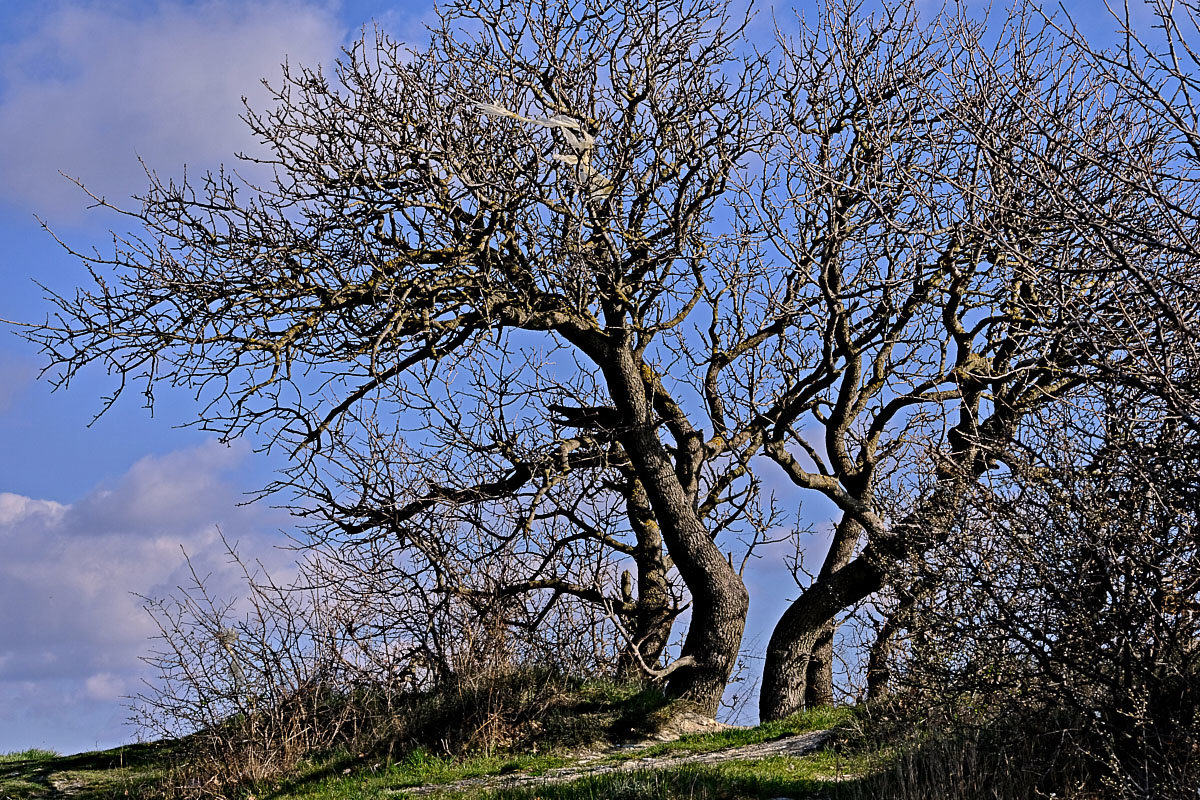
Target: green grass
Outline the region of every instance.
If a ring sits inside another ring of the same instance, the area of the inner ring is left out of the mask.
[[[577,762],[545,741],[534,750],[480,752],[454,757],[416,748],[395,760],[359,753],[333,753],[304,763],[280,779],[230,789],[225,796],[237,800],[402,800],[414,786],[444,786],[430,796],[444,800],[761,800],[783,797],[799,800],[855,800],[932,797],[967,800],[985,796],[1017,799],[1032,796],[1040,774],[1030,773],[1017,750],[988,751],[988,741],[956,729],[897,728],[880,715],[851,709],[820,709],[757,727],[694,735],[591,761],[592,766],[616,766],[632,758],[693,754],[760,743],[817,729],[835,729],[831,745],[807,756],[782,755],[709,764],[671,763],[656,770],[629,763],[628,771],[587,774],[569,781],[489,788],[481,785],[447,786],[476,779],[539,775]],[[0,755],[0,800],[21,800],[68,796],[82,800],[151,799],[198,796],[185,773],[175,769],[188,753],[189,740],[65,756],[38,749]],[[577,726],[564,718],[559,721],[573,731]],[[1059,795],[1080,798],[1096,795],[1063,793]],[[205,797],[216,797],[214,783]]]
[[[392,765],[333,759],[306,767],[292,780],[255,786],[249,792],[261,800],[348,800],[358,798],[404,797],[403,788],[434,784],[450,784],[477,778],[506,775],[535,775],[576,762],[560,754],[503,753],[479,754],[461,758],[440,757],[418,749]],[[826,777],[838,774],[837,756],[823,752],[800,758],[781,757],[711,766],[689,766],[583,778],[572,782],[526,789],[446,791],[438,797],[534,798],[605,797],[618,796],[624,786],[646,785],[647,797],[693,797],[692,793],[674,794],[686,785],[701,784],[718,793],[694,796],[729,797],[758,797],[745,787],[792,787],[789,791],[810,785],[818,790],[833,784]],[[612,754],[597,764],[672,753],[702,753],[766,741],[841,724],[852,714],[848,709],[821,709],[757,727],[692,735],[673,742],[655,744],[642,750]],[[788,792],[781,790],[763,796],[774,797]],[[632,788],[630,797],[641,796]]]
[[[777,756],[749,761],[731,761],[709,765],[683,765],[679,767],[591,776],[567,783],[476,792],[458,796],[481,800],[631,800],[643,798],[651,800],[747,800],[751,798],[773,798],[783,796],[796,799],[838,796],[851,791],[854,778],[862,764],[844,759],[829,751],[822,751],[808,756],[800,757]]]
[[[33,796],[44,789],[44,784],[38,782],[39,777],[43,777],[41,763],[58,756],[55,752],[38,749],[30,749],[25,751],[0,754],[0,797],[9,798],[21,798]]]
[[[513,753],[478,754],[460,758],[440,757],[423,750],[416,750],[394,763],[342,756],[309,763],[288,780],[266,782],[250,787],[248,793],[260,799],[309,798],[313,800],[334,800],[384,797],[388,791],[430,784],[446,784],[493,775],[538,774],[573,762],[562,755]]]
[[[60,789],[69,789],[71,796],[80,800],[105,800],[109,798],[138,796],[162,775],[166,757],[171,751],[171,745],[157,744],[141,744],[116,748],[112,750],[64,756],[47,750],[35,749],[0,755],[0,797],[13,800],[50,796]]]
[[[28,750],[4,754],[0,754],[0,765],[21,764],[28,762],[44,761],[50,759],[56,758],[59,754],[53,751],[35,748]]]
[[[404,797],[404,788],[497,776],[536,775],[575,763],[561,745],[592,741],[623,732],[636,736],[651,730],[671,712],[660,694],[600,686],[589,689],[576,708],[577,719],[564,714],[545,719],[542,746],[530,752],[491,752],[452,757],[417,748],[394,761],[365,754],[333,753],[305,763],[285,778],[251,785],[230,793],[230,798],[272,800],[367,800]],[[853,764],[825,750],[804,758],[778,757],[713,765],[693,765],[589,777],[566,783],[516,789],[487,790],[478,787],[442,792],[439,797],[527,800],[561,798],[698,798],[807,797],[838,785],[833,778]],[[167,774],[186,745],[175,743],[133,746],[66,757],[38,749],[0,756],[0,798],[22,799],[48,796],[54,787],[68,787],[81,800],[163,796],[155,782]],[[823,709],[752,728],[693,735],[681,739],[607,757],[601,763],[675,753],[700,753],[757,743],[844,723],[853,713],[846,709]]]
[[[822,750],[804,757],[779,756],[750,760],[733,760],[716,764],[691,764],[655,769],[587,776],[573,781],[528,787],[444,793],[437,797],[479,800],[633,800],[643,798],[650,800],[732,800],[781,797],[799,798],[836,797],[850,791],[856,778],[872,769],[874,754],[843,755],[833,750]],[[656,744],[636,751],[613,754],[598,763],[607,763],[671,754],[706,753],[844,725],[855,714],[850,708],[812,710],[783,720],[748,728],[685,736],[676,741]]]

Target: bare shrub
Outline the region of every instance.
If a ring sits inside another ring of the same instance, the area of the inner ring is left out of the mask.
[[[921,712],[893,698],[887,703],[872,706],[869,712],[858,718],[857,745],[870,751],[868,772],[836,796],[850,800],[884,798],[891,800],[924,800],[935,797],[947,800],[1026,800],[1030,798],[1071,798],[1096,800],[1095,794],[1080,794],[1077,790],[1081,785],[1079,765],[1065,759],[1048,766],[1045,754],[1055,748],[1058,738],[1051,719],[1031,713],[1006,717],[1001,720],[981,717],[970,710],[948,714]]]
[[[890,667],[905,700],[926,713],[1005,733],[1003,747],[1041,740],[1033,762],[1048,773],[1080,776],[1078,785],[1114,798],[1193,797],[1200,773],[1195,743],[1200,740],[1200,556],[1197,522],[1200,446],[1195,433],[1144,396],[1130,392],[1056,407],[1024,435],[1025,457],[973,493],[949,540],[912,568],[906,586],[922,586],[898,632]]]
[[[248,592],[237,600],[214,597],[189,562],[191,582],[166,599],[146,599],[146,608],[159,628],[156,647],[144,659],[158,675],[135,700],[134,720],[146,735],[184,739],[173,783],[201,794],[235,783],[265,779],[290,769],[309,754],[355,740],[376,722],[371,717],[387,710],[393,685],[385,676],[401,674],[402,660],[399,652],[386,664],[379,663],[386,649],[373,649],[366,659],[358,652],[345,605],[325,591],[304,585],[278,585],[261,569],[252,572],[228,544],[229,555],[242,570]]]
[[[538,731],[549,710],[572,706],[582,679],[611,670],[617,648],[609,623],[590,603],[560,603],[550,612],[525,605],[528,596],[449,591],[442,580],[406,556],[378,543],[338,548],[306,547],[294,579],[277,583],[260,564],[247,564],[227,542],[230,560],[242,571],[244,592],[237,598],[216,597],[193,567],[190,582],[165,599],[146,599],[146,608],[159,628],[156,646],[145,659],[158,674],[135,700],[134,719],[146,736],[181,740],[168,787],[177,794],[218,795],[233,787],[270,779],[293,770],[305,759],[334,751],[385,757],[417,747],[445,754],[501,749],[519,744]],[[482,580],[506,574],[503,562],[475,563]]]

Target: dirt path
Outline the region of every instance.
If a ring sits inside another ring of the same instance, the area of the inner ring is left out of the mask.
[[[675,754],[631,759],[610,763],[598,763],[594,760],[549,771],[541,775],[490,776],[470,779],[448,784],[429,785],[389,790],[385,793],[398,798],[424,796],[438,792],[534,786],[572,781],[586,776],[664,768],[695,764],[711,764],[734,760],[752,760],[775,756],[803,756],[815,752],[830,738],[831,732],[826,729],[765,742],[703,753]]]

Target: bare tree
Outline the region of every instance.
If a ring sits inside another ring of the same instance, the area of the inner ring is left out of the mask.
[[[1197,256],[1200,252],[1200,175],[1196,174],[1200,151],[1200,117],[1195,104],[1200,85],[1195,72],[1200,44],[1200,7],[1193,1],[1171,2],[1148,0],[1142,4],[1155,21],[1139,30],[1132,25],[1129,6],[1105,5],[1116,30],[1117,43],[1108,49],[1097,48],[1078,32],[1069,16],[1046,21],[1071,44],[1106,92],[1106,109],[1113,117],[1139,119],[1142,130],[1093,142],[1062,136],[1062,120],[1054,134],[1071,146],[1081,165],[1117,190],[1139,197],[1139,206],[1127,209],[1111,204],[1105,192],[1075,192],[1041,161],[1033,161],[1025,170],[1039,174],[1038,186],[1068,225],[1110,251],[1116,269],[1096,279],[1110,283],[1129,282],[1137,291],[1113,295],[1090,319],[1077,321],[1093,330],[1098,345],[1094,358],[1116,382],[1165,400],[1184,425],[1200,431],[1200,396],[1191,390],[1200,362],[1200,301],[1197,297]],[[1136,359],[1109,358],[1129,350]],[[1065,309],[1079,319],[1075,308]]]
[[[56,297],[57,316],[32,337],[47,350],[64,386],[84,366],[98,362],[118,376],[117,395],[137,381],[150,401],[160,382],[190,387],[202,398],[201,424],[228,437],[259,429],[299,460],[313,457],[333,434],[361,427],[377,401],[418,432],[435,400],[430,387],[454,374],[532,381],[518,405],[483,409],[475,417],[513,420],[521,441],[509,441],[504,423],[446,467],[460,475],[480,451],[524,450],[478,486],[504,486],[602,455],[607,439],[620,448],[627,472],[627,499],[637,505],[642,496],[691,600],[692,621],[679,658],[658,672],[672,691],[714,712],[740,646],[748,598],[737,569],[716,542],[703,510],[737,488],[737,455],[722,440],[710,441],[675,392],[682,327],[703,294],[710,260],[719,245],[712,218],[737,163],[759,144],[754,109],[761,98],[762,59],[737,53],[742,29],[715,0],[495,4],[486,0],[448,6],[428,48],[408,51],[381,36],[355,44],[333,71],[286,70],[272,110],[244,117],[270,154],[257,160],[274,170],[274,181],[251,187],[226,172],[176,184],[155,178],[132,219],[141,232],[119,240],[113,256],[82,255],[97,283],[74,297]],[[559,384],[593,387],[597,405],[573,406],[574,390],[555,392],[536,365],[550,359]]]
[[[1021,424],[1044,405],[1091,383],[1131,381],[1159,370],[1171,347],[1191,337],[1186,323],[1155,305],[1157,277],[1195,275],[1196,259],[1148,208],[1147,179],[1164,198],[1182,175],[1177,143],[1159,132],[1157,110],[1114,102],[1111,84],[1029,4],[1017,5],[1000,29],[991,32],[962,13],[919,24],[914,3],[889,3],[874,19],[861,16],[855,3],[833,3],[797,41],[784,41],[774,128],[780,133],[745,229],[763,231],[763,263],[785,263],[792,317],[777,335],[776,402],[763,413],[763,449],[798,487],[823,493],[841,510],[833,542],[819,574],[781,618],[769,643],[760,709],[763,718],[777,718],[830,699],[832,624],[837,615],[902,578],[902,567],[944,538],[977,481],[1004,464]],[[1157,207],[1176,227],[1188,229],[1177,208]],[[1176,195],[1175,203],[1194,209],[1195,196]]]

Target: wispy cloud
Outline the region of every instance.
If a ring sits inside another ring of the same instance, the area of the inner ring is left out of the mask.
[[[216,594],[230,596],[238,590],[237,572],[227,563],[217,526],[243,543],[247,551],[281,567],[290,562],[287,554],[271,550],[280,519],[266,508],[236,506],[242,498],[229,479],[247,453],[247,447],[210,444],[139,461],[122,476],[69,505],[0,492],[0,659],[0,752],[40,745],[66,750],[116,743],[132,734],[122,724],[125,713],[121,697],[137,691],[144,672],[139,660],[156,630],[135,595],[163,596],[188,580],[181,548],[185,548],[201,575],[210,573]],[[63,731],[73,731],[78,739],[63,738]]]
[[[44,15],[26,35],[0,49],[0,142],[0,203],[64,222],[76,220],[88,203],[80,190],[58,175],[60,171],[83,181],[92,189],[117,201],[143,189],[146,181],[137,157],[166,174],[177,174],[183,163],[207,169],[255,147],[238,116],[243,94],[261,107],[266,96],[259,80],[278,78],[283,60],[306,64],[329,63],[338,53],[345,31],[327,4],[289,0],[271,0],[254,4],[220,0],[201,2],[162,0],[136,12],[132,4],[67,3]]]
[[[8,411],[20,394],[32,385],[36,379],[37,369],[32,361],[24,358],[20,358],[5,352],[0,352],[0,414]]]

